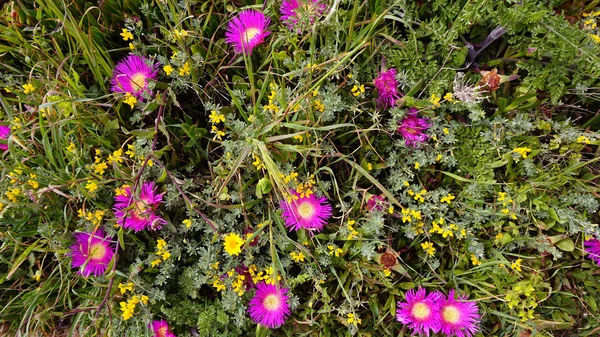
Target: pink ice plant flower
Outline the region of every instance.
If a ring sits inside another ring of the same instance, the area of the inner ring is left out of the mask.
[[[261,282],[256,285],[256,293],[249,303],[248,312],[250,316],[256,323],[271,329],[281,327],[285,322],[286,318],[290,315],[290,311],[287,294],[288,289],[279,287],[279,286]]]
[[[300,194],[295,191],[290,190],[291,200],[281,200],[279,204],[285,224],[289,229],[297,231],[301,229],[305,229],[318,232],[326,225],[328,220],[332,214],[332,208],[325,197],[317,197],[312,193],[308,193]]]
[[[597,238],[593,238],[589,240],[586,240],[584,243],[585,251],[589,254],[588,257],[594,261],[600,266],[600,240],[596,239]]]
[[[144,92],[149,92],[147,88],[149,81],[156,79],[157,73],[156,66],[149,65],[146,58],[135,55],[129,55],[116,64],[111,82],[112,86],[112,91],[116,93],[128,93],[139,99]]]
[[[398,83],[395,78],[396,73],[395,69],[392,68],[386,71],[381,71],[378,75],[373,81],[374,85],[377,90],[378,96],[376,100],[379,106],[384,109],[389,108],[395,106],[397,100],[398,100],[403,96],[397,89]]]
[[[5,140],[7,140],[10,134],[10,127],[0,125],[0,139]],[[0,150],[6,151],[7,149],[8,151],[8,144],[0,143]]]
[[[401,121],[398,131],[402,136],[405,140],[405,145],[413,147],[417,147],[419,143],[423,143],[427,141],[430,136],[424,132],[431,126],[426,118],[419,118],[417,115],[416,109],[411,109],[408,115]]]
[[[118,224],[125,228],[130,228],[137,232],[146,229],[156,230],[161,228],[167,221],[155,213],[162,202],[164,193],[157,193],[156,188],[153,182],[147,182],[142,185],[141,192],[139,197],[132,196],[130,187],[128,186],[123,188],[123,193],[115,196],[115,203],[113,207],[114,213]]]
[[[176,337],[176,335],[172,332],[170,330],[167,322],[163,320],[154,320],[148,327],[150,330],[151,328],[154,333],[153,337]]]
[[[225,35],[225,41],[229,44],[233,46],[236,53],[243,53],[251,55],[253,48],[264,42],[264,39],[271,33],[266,30],[271,20],[261,12],[252,9],[243,11],[229,22]]]
[[[428,337],[431,332],[437,333],[439,331],[440,317],[440,308],[438,302],[440,298],[441,294],[436,292],[427,294],[425,288],[420,288],[416,291],[413,289],[406,292],[406,302],[398,302],[397,316],[396,317],[398,321],[406,325],[413,330],[413,334],[424,334]]]
[[[72,258],[71,264],[73,268],[80,268],[78,274],[88,277],[91,275],[100,276],[104,274],[108,266],[114,255],[115,247],[108,237],[107,239],[102,230],[98,229],[95,233],[78,232],[74,234],[75,242],[70,248],[69,254]]]
[[[460,337],[470,337],[476,334],[478,330],[478,325],[480,318],[477,305],[474,301],[467,301],[467,296],[455,298],[455,290],[450,290],[449,294],[447,298],[442,295],[439,299],[440,331],[449,337],[453,336]]]
[[[368,211],[373,212],[380,212],[384,210],[388,207],[388,204],[384,197],[380,195],[372,195],[367,202],[367,203],[366,207]]]
[[[320,0],[284,0],[281,5],[280,10],[281,15],[280,20],[286,24],[291,31],[296,31],[299,35],[303,30],[303,25],[312,24],[325,13],[326,5]]]

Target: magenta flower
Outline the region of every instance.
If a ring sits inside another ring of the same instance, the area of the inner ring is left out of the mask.
[[[467,296],[461,297],[460,295],[456,301],[454,295],[455,291],[451,290],[447,298],[441,296],[439,300],[440,312],[441,317],[440,324],[440,331],[448,336],[465,337],[470,337],[477,333],[478,327],[477,327],[480,317],[476,303],[472,301],[466,301]]]
[[[99,229],[94,233],[79,232],[74,234],[75,242],[70,248],[69,254],[72,258],[72,268],[76,268],[81,267],[78,273],[88,278],[92,273],[96,276],[100,276],[104,274],[108,266],[114,255],[115,248],[108,238],[105,237],[103,231]]]
[[[154,333],[154,337],[176,337],[174,333],[172,333],[169,329],[168,323],[166,321],[162,320],[154,320],[148,327],[148,329],[152,329]]]
[[[594,261],[600,266],[600,240],[593,238],[594,239],[586,240],[584,243],[585,251],[590,254],[587,256]]]
[[[307,229],[308,230],[320,231],[332,214],[332,208],[325,197],[317,197],[311,193],[304,193],[300,194],[295,191],[291,190],[291,196],[290,200],[282,200],[279,202],[282,213],[282,217],[285,221],[285,225],[291,230]]]
[[[6,126],[0,126],[0,139],[5,140],[7,140],[10,134],[10,127]],[[6,144],[2,143],[1,145],[0,143],[0,150],[6,151],[7,149],[8,151],[8,144]]]
[[[156,230],[161,228],[167,221],[155,213],[162,201],[164,193],[158,194],[155,189],[155,186],[153,182],[143,184],[139,198],[132,196],[130,186],[123,187],[123,192],[115,196],[115,203],[113,207],[114,213],[118,224],[125,228],[130,228],[137,232],[146,229]]]
[[[426,142],[429,137],[425,132],[430,126],[427,119],[418,117],[416,112],[411,112],[403,119],[398,129],[398,131],[402,136],[405,140],[405,145],[415,147],[420,143]]]
[[[295,31],[300,34],[306,26],[311,25],[321,16],[322,16],[327,6],[319,0],[284,0],[281,5],[280,10],[281,15],[280,20],[285,23],[290,30]]]
[[[134,55],[129,55],[118,63],[115,68],[111,82],[113,92],[129,93],[139,99],[143,92],[148,92],[147,87],[149,80],[155,80],[157,73],[155,66],[147,65],[147,59]]]
[[[398,84],[395,78],[396,73],[395,69],[392,68],[388,70],[380,72],[376,78],[373,81],[378,93],[377,102],[380,107],[384,109],[392,107],[396,104],[396,101],[402,97],[402,94],[398,92],[397,88]]]
[[[384,197],[379,195],[372,195],[367,202],[367,203],[366,207],[368,211],[373,212],[380,212],[384,210],[388,207],[388,204]]]
[[[270,19],[266,17],[263,13],[255,10],[244,10],[229,22],[225,35],[225,39],[227,43],[233,46],[236,53],[245,53],[249,55],[251,54],[254,47],[264,42],[264,39],[271,33],[266,30],[270,23]]]
[[[282,288],[278,288],[278,286],[261,282],[256,285],[256,293],[249,303],[248,311],[250,316],[255,322],[268,328],[277,328],[284,324],[286,319],[290,314],[290,312],[287,293],[288,289]]]
[[[440,310],[438,302],[440,298],[441,294],[435,292],[427,295],[425,288],[419,288],[418,291],[410,290],[406,292],[406,302],[398,302],[397,316],[396,317],[398,321],[406,325],[413,330],[413,334],[420,334],[424,333],[428,337],[431,330],[435,333],[439,332],[440,316]]]

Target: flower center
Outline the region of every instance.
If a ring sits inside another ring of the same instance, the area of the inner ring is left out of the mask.
[[[454,306],[447,306],[443,308],[442,315],[445,322],[448,322],[454,324],[458,322],[460,318],[461,315],[459,310]]]
[[[146,85],[146,77],[144,74],[138,73],[131,77],[130,82],[131,87],[135,89],[135,91],[138,91],[143,89]]]
[[[247,43],[248,43],[255,37],[260,33],[260,30],[256,28],[248,28],[244,33],[244,42]]]
[[[144,201],[139,200],[134,202],[134,205],[132,211],[133,215],[138,218],[142,218],[146,219],[149,217],[146,211],[148,206]]]
[[[406,130],[408,133],[413,134],[413,135],[417,133],[417,132],[414,128],[410,127],[407,127]]]
[[[278,309],[280,306],[280,301],[279,297],[275,294],[271,294],[266,297],[265,298],[263,302],[264,307],[268,310],[271,311]]]
[[[422,302],[417,302],[413,307],[411,312],[412,316],[418,319],[426,319],[430,314],[430,309],[428,305]]]
[[[106,254],[106,247],[101,243],[96,243],[91,246],[89,250],[89,258],[92,260],[101,260]]]
[[[165,337],[166,335],[166,333],[168,329],[168,327],[164,326],[162,327],[160,327],[157,332],[157,337]]]
[[[315,212],[315,208],[314,207],[311,203],[307,202],[304,202],[299,205],[298,205],[297,209],[299,214],[303,219],[307,219],[312,217],[313,216]]]

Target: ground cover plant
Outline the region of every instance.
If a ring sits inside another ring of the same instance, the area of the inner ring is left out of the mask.
[[[600,94],[600,1],[375,0],[173,1],[38,1],[4,1],[0,18],[0,305],[1,335],[16,336],[458,336],[599,336],[600,229],[598,225]]]

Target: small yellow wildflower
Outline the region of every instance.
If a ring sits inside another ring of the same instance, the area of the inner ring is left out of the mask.
[[[217,110],[212,110],[209,116],[209,118],[213,124],[217,124],[221,122],[225,122],[225,116],[219,112],[215,111]]]
[[[153,267],[153,268],[160,264],[161,262],[162,264],[162,260],[160,259],[156,259],[151,262],[151,267]]]
[[[235,255],[239,255],[241,252],[241,248],[244,243],[243,239],[237,234],[235,233],[230,233],[226,235],[225,235],[223,239],[224,239],[224,248],[227,254],[231,256]]]
[[[442,203],[446,202],[450,205],[453,199],[454,201],[455,197],[455,196],[451,194],[447,194],[447,195],[441,198],[440,202]]]
[[[596,43],[600,43],[600,36],[599,36],[595,34],[589,34]]]
[[[290,254],[290,258],[295,262],[303,262],[305,261],[305,257],[303,253],[301,252],[291,252]]]
[[[165,251],[161,253],[163,260],[167,260],[171,255],[170,252],[166,251]]]
[[[361,86],[356,85],[355,84],[351,90],[353,96],[357,97],[361,95],[361,94],[365,92],[365,88],[364,85],[359,85]]]
[[[122,28],[122,33],[119,34],[122,36],[124,41],[133,40],[134,38],[133,34],[128,30],[126,28]]]
[[[521,272],[522,271],[521,267],[522,259],[520,258],[515,261],[516,262],[511,263],[511,269]]]
[[[471,261],[474,266],[482,265],[481,264],[481,260],[480,262],[474,254],[471,254]]]
[[[93,181],[89,181],[85,186],[89,193],[94,193],[98,188],[97,184]]]
[[[448,135],[449,133],[449,129],[448,128],[444,128],[443,131],[444,134]]]
[[[434,92],[433,94],[431,94],[429,101],[430,102],[435,106],[440,106],[441,97],[437,96]]]
[[[129,93],[126,93],[125,97],[123,101],[124,103],[129,105],[131,108],[132,109],[134,108],[136,103],[137,103],[137,99]]]
[[[31,84],[29,83],[22,85],[25,94],[28,94],[35,91],[36,88]]]
[[[455,102],[453,97],[454,97],[452,93],[449,92],[445,94],[443,98],[445,100],[452,103]]]
[[[176,30],[175,28],[174,33],[174,35],[179,38],[184,38],[188,36],[188,31],[181,29],[183,30]]]
[[[578,143],[583,143],[589,145],[591,141],[590,140],[588,137],[581,135],[583,136],[578,137],[577,140]]]
[[[215,134],[215,138],[219,139],[217,140],[222,140],[222,137],[225,136],[225,132],[221,130],[220,130],[214,125],[212,125],[211,132]]]
[[[40,282],[42,276],[42,272],[41,270],[37,270],[34,275],[33,278],[36,282]]]
[[[347,316],[347,324],[352,324],[356,326],[362,323],[362,320],[356,316],[352,313],[349,313]]]
[[[498,192],[499,198],[498,196],[497,201],[501,202],[505,200],[506,196],[506,192]]]
[[[70,142],[70,143],[66,148],[67,151],[73,153],[75,152],[76,148],[75,144],[72,142]]]
[[[432,257],[435,255],[436,249],[437,248],[433,247],[433,243],[428,241],[427,242],[421,243],[421,246],[424,251],[431,257]]]
[[[421,164],[419,162],[415,162],[414,164],[414,168],[418,170],[420,168]]]
[[[190,228],[192,224],[192,220],[190,219],[186,219],[182,221],[183,223],[186,227],[187,228],[189,229]]]
[[[367,168],[369,171],[373,170],[373,165],[371,163],[367,163]]]
[[[226,289],[226,287],[223,282],[219,279],[218,278],[213,281],[212,286],[216,288],[216,290],[220,292]]]
[[[190,75],[191,71],[191,66],[189,62],[185,62],[185,64],[179,70],[179,75],[182,76]]]
[[[394,207],[392,206],[391,205],[388,209],[388,213],[390,214],[394,214]]]
[[[128,284],[119,283],[118,287],[121,295],[125,294],[128,291],[133,291],[135,284],[131,282],[126,283]]]
[[[32,179],[31,179],[26,182],[34,189],[38,189],[39,187],[39,183],[36,181]]]
[[[96,173],[102,175],[104,174],[106,169],[108,169],[108,166],[106,162],[99,162],[101,163],[93,164],[94,169],[94,173]]]
[[[172,66],[171,65],[167,65],[163,67],[163,69],[166,75],[169,76],[170,76],[170,75],[173,71],[174,70]]]
[[[391,270],[387,269],[384,269],[383,272],[385,277],[389,277],[392,273]]]
[[[325,110],[325,105],[319,100],[315,100],[314,103],[315,110],[319,111],[320,112],[324,112]]]
[[[530,148],[524,147],[521,147],[513,149],[513,152],[520,154],[524,159],[528,157],[528,152],[529,154],[532,150]]]
[[[144,295],[143,294],[140,298],[141,303],[145,305],[147,305],[149,299],[148,296]]]

